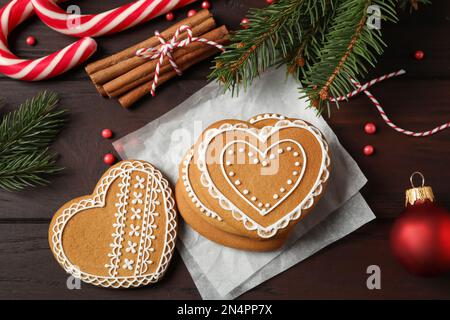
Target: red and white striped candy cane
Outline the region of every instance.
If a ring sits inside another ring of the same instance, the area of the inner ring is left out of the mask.
[[[81,15],[68,14],[57,5],[54,0],[32,0],[36,12],[40,19],[48,26],[56,31],[70,36],[79,37],[95,37],[120,32],[136,25],[147,21],[172,10],[189,4],[197,0],[139,0],[99,14]]]
[[[407,73],[404,70],[401,70],[378,77],[362,85],[358,82],[351,78],[352,83],[356,86],[357,89],[344,96],[329,99],[333,102],[346,100],[360,93],[360,92],[364,92],[367,96],[372,102],[377,109],[385,123],[396,131],[409,136],[418,137],[423,137],[432,135],[436,133],[444,130],[450,127],[450,122],[445,123],[430,130],[421,132],[415,132],[403,129],[399,127],[390,120],[379,102],[367,89],[376,83],[380,82],[387,79]]]
[[[0,22],[1,26],[0,35],[0,73],[12,78],[21,80],[34,81],[51,78],[61,74],[82,63],[86,60],[96,51],[97,45],[94,39],[88,38],[84,38],[48,56],[40,58],[35,60],[21,59],[14,55],[8,48],[8,36],[10,32],[22,22],[34,14],[33,6],[30,0],[13,0],[0,10]]]
[[[170,41],[166,41],[157,30],[154,35],[159,39],[161,44],[159,48],[142,48],[136,51],[136,55],[150,60],[159,59],[154,72],[154,77],[151,88],[151,95],[154,97],[160,74],[160,69],[167,55],[169,62],[179,76],[182,74],[172,55],[172,52],[177,48],[185,47],[194,42],[200,42],[215,47],[220,50],[224,50],[223,46],[213,41],[205,39],[206,38],[193,37],[192,29],[188,25],[183,25],[178,28]],[[178,40],[179,34],[185,31],[187,34],[187,38],[180,41]]]

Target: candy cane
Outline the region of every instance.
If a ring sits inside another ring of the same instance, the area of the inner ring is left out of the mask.
[[[136,25],[147,21],[153,18],[177,8],[190,4],[197,0],[140,0],[99,14],[83,15],[74,15],[68,14],[57,5],[54,0],[32,0],[33,5],[38,16],[49,27],[60,33],[76,37],[95,37],[120,32]],[[75,26],[72,27],[74,21],[76,21]]]
[[[34,81],[51,78],[61,74],[82,63],[90,57],[96,50],[97,46],[95,41],[90,38],[84,38],[50,55],[34,60],[20,59],[11,52],[8,47],[8,36],[11,31],[26,19],[33,15],[34,9],[30,0],[13,0],[0,10],[0,23],[1,27],[0,34],[0,73],[12,78],[21,80]]]
[[[333,102],[346,100],[362,92],[364,92],[374,105],[377,109],[382,118],[386,124],[396,131],[409,136],[418,137],[423,137],[430,136],[446,129],[450,127],[450,122],[445,123],[430,130],[421,132],[415,132],[403,129],[399,127],[390,120],[379,102],[367,89],[374,84],[393,77],[405,74],[405,70],[401,70],[378,77],[362,85],[358,82],[353,79],[350,79],[352,83],[356,86],[356,90],[355,90],[344,96],[329,99]]]

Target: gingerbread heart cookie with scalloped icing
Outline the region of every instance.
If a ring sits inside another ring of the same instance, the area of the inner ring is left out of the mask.
[[[144,161],[131,160],[119,162],[105,172],[92,194],[69,201],[59,209],[52,219],[49,230],[49,239],[50,247],[59,264],[69,273],[88,283],[104,287],[120,288],[137,287],[156,282],[163,276],[170,262],[175,246],[177,231],[177,220],[173,195],[168,183],[159,170]]]
[[[319,130],[304,121],[296,119],[287,119],[280,115],[273,114],[254,117],[248,122],[233,120],[221,121],[207,128],[195,147],[186,156],[181,166],[180,181],[177,186],[177,200],[179,204],[191,203],[190,209],[180,210],[185,220],[190,220],[193,227],[202,234],[195,222],[200,217],[212,226],[212,231],[202,232],[208,237],[217,242],[239,248],[251,250],[270,250],[280,245],[280,239],[285,239],[288,232],[316,203],[329,176],[330,161],[327,144]],[[232,244],[222,237],[218,239],[214,227],[233,239]],[[239,243],[239,236],[249,240]],[[258,241],[256,247],[253,240],[265,240],[265,243]]]

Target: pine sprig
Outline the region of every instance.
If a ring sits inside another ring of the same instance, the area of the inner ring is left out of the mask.
[[[4,116],[0,123],[0,188],[9,191],[17,191],[29,186],[44,185],[49,182],[43,176],[56,173],[63,169],[56,165],[56,155],[50,153],[48,147],[54,140],[65,120],[66,111],[62,110],[56,110],[58,99],[54,93],[42,92],[35,97],[27,101],[16,110]]]
[[[216,58],[216,65],[209,78],[216,78],[223,83],[224,87],[234,92],[239,89],[238,84],[246,88],[266,69],[279,63],[283,58],[288,56],[305,30],[325,13],[330,1],[322,0],[281,0],[263,9],[250,9],[249,14],[249,23],[248,28],[240,30],[231,36],[232,43],[223,54]]]
[[[381,20],[396,21],[395,6],[394,1],[371,0],[347,0],[340,3],[336,10],[336,14],[327,33],[324,38],[324,44],[317,48],[315,55],[320,59],[304,72],[304,77],[301,81],[303,86],[301,92],[309,98],[313,106],[317,108],[319,112],[323,111],[325,104],[330,114],[330,107],[329,98],[344,95],[353,89],[350,78],[356,79],[361,75],[367,72],[367,65],[375,66],[376,56],[381,54],[385,45],[382,40],[380,30],[369,28],[366,23],[369,14],[367,9],[371,5],[376,5],[381,11]]]

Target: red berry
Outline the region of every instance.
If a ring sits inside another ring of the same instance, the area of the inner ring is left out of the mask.
[[[363,150],[364,155],[369,156],[370,156],[374,153],[375,149],[374,148],[372,145],[366,145]]]
[[[194,16],[197,12],[196,10],[192,9],[188,11],[187,16],[190,17]]]
[[[244,29],[248,28],[249,20],[248,18],[244,18],[241,20],[241,24]]]
[[[102,137],[106,139],[110,139],[113,135],[112,131],[109,129],[104,129],[101,134],[102,134]]]
[[[36,39],[32,36],[28,36],[26,39],[26,43],[30,46],[34,46],[36,43]]]
[[[115,156],[111,153],[108,153],[104,155],[103,160],[105,164],[110,165],[114,164],[116,161],[116,160]]]
[[[273,0],[266,0],[266,2],[269,6],[270,5],[273,3]]]
[[[423,59],[425,55],[425,53],[423,51],[419,50],[414,53],[414,58],[419,61]]]
[[[166,20],[168,21],[172,21],[174,18],[174,14],[172,12],[168,12],[166,15]]]
[[[201,5],[202,8],[205,9],[209,9],[210,7],[210,3],[207,1],[203,1]]]
[[[364,127],[364,131],[368,134],[372,134],[376,133],[377,129],[376,125],[373,123],[366,123]]]

